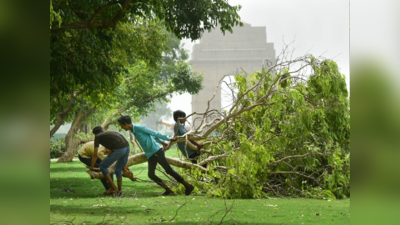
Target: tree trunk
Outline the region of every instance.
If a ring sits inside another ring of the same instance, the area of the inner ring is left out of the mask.
[[[196,168],[200,169],[203,173],[208,171],[205,168],[196,164],[185,162],[178,159],[170,158],[171,157],[166,157],[167,160],[170,165],[172,165],[183,168],[187,169]],[[130,156],[126,165],[128,167],[146,162],[147,162],[147,157],[146,159],[145,153],[141,153]],[[97,172],[89,170],[85,171],[94,178],[99,179],[100,179],[104,178],[101,172]],[[108,168],[110,173],[114,173],[114,169],[116,162],[115,162]]]
[[[60,127],[65,121],[65,114],[63,113],[61,113],[56,116],[57,120],[56,124],[54,126],[50,131],[50,139],[53,136]]]
[[[54,97],[56,98],[59,105],[61,109],[61,112],[56,115],[56,121],[57,121],[55,125],[50,131],[50,139],[60,127],[60,126],[64,124],[66,116],[71,112],[75,104],[74,101],[75,98],[79,95],[85,91],[85,88],[79,89],[81,90],[75,92],[71,90],[68,102],[69,106],[65,109],[61,102],[58,94],[55,96]],[[51,104],[52,104],[54,100],[55,99],[51,100]]]
[[[85,133],[85,125],[83,124],[81,124],[78,129],[77,132],[80,133]]]
[[[72,161],[76,151],[79,144],[84,143],[90,141],[88,138],[74,139],[74,137],[78,128],[80,127],[83,120],[94,111],[95,107],[91,108],[87,109],[88,108],[87,106],[84,106],[84,109],[86,109],[86,112],[79,110],[77,112],[73,122],[72,121],[71,127],[68,133],[65,138],[66,150],[66,151],[63,156],[60,157],[57,162],[67,162]]]
[[[87,133],[91,139],[94,139],[94,136],[92,132],[93,126],[92,128],[92,123],[90,123],[92,122],[88,123],[87,128],[87,132],[89,133]]]

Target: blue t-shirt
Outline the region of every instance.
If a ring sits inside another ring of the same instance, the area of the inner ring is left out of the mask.
[[[131,131],[139,143],[145,153],[146,157],[149,158],[161,148],[157,143],[162,143],[162,141],[154,139],[157,138],[164,140],[170,141],[171,139],[165,135],[161,134],[146,127],[145,126],[132,124],[133,127]]]
[[[178,142],[177,145],[179,149],[185,157],[189,158],[191,155],[195,153],[196,152],[189,148],[189,146],[184,142]],[[188,132],[185,127],[184,127],[182,123],[180,125],[178,130],[177,126],[178,128],[178,123],[175,123],[174,128],[174,132],[176,136],[181,136]],[[185,149],[185,144],[186,146],[186,152]]]

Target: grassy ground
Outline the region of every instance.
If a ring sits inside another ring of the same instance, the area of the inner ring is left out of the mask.
[[[123,184],[123,196],[118,198],[100,195],[105,191],[99,180],[91,180],[88,174],[83,171],[87,170],[79,160],[67,163],[58,163],[52,160],[50,168],[50,224],[143,224],[172,222],[176,224],[219,224],[223,218],[223,224],[339,224],[350,224],[350,199],[332,201],[311,199],[248,199],[226,200],[218,198],[210,198],[203,195],[193,194],[189,196],[182,195],[165,197],[156,196],[164,191],[153,182],[132,182],[124,177]],[[147,163],[131,167],[135,175],[143,180],[147,180]],[[166,152],[167,156],[176,156],[176,149]],[[62,192],[63,188],[76,191],[74,192]],[[158,176],[163,177],[162,173],[156,172]]]

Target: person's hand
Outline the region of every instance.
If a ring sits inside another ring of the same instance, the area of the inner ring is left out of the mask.
[[[176,137],[172,137],[171,139],[170,137],[171,141],[176,141],[178,139]]]
[[[168,145],[168,143],[164,141],[162,143],[164,150]]]
[[[111,151],[110,149],[106,149],[105,151],[105,155],[107,155],[112,152]]]
[[[100,170],[100,168],[96,167],[98,168],[90,168],[91,171],[99,172]]]

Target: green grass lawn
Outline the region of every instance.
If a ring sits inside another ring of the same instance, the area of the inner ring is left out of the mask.
[[[218,224],[224,216],[223,224],[295,224],[350,224],[350,199],[332,201],[311,199],[248,199],[226,200],[219,198],[211,198],[203,195],[193,194],[189,196],[182,195],[163,197],[156,195],[164,191],[153,182],[133,182],[128,179],[123,178],[123,197],[102,196],[104,189],[99,180],[91,180],[88,174],[84,172],[87,168],[79,161],[64,163],[59,163],[52,161],[50,167],[50,224],[130,224],[171,223],[172,218],[174,224]],[[150,180],[147,176],[147,163],[130,167],[137,177],[144,180]],[[172,149],[165,154],[171,157],[177,157],[176,149]],[[70,189],[76,192],[63,192],[62,189]],[[157,176],[165,178],[162,174],[156,171]],[[225,212],[232,206],[231,210],[227,213]]]

